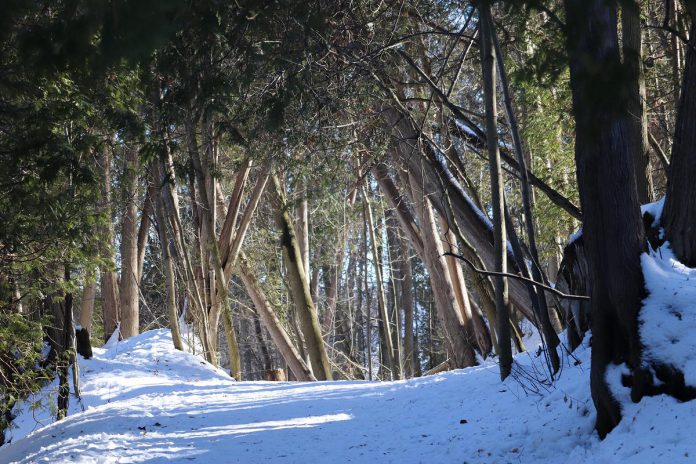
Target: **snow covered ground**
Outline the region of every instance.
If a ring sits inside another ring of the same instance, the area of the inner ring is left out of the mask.
[[[584,345],[575,353],[576,359],[568,357],[560,379],[554,387],[546,387],[522,378],[538,376],[542,359],[524,353],[516,358],[516,378],[500,383],[495,363],[418,379],[396,382],[329,382],[311,383],[235,382],[194,355],[175,351],[167,330],[147,332],[108,349],[95,349],[95,359],[82,362],[82,402],[72,399],[69,418],[52,424],[49,411],[30,411],[27,403],[12,432],[12,443],[0,448],[0,462],[70,462],[129,463],[134,462],[281,463],[350,462],[449,463],[618,463],[696,462],[696,443],[691,435],[696,421],[696,402],[680,404],[667,397],[647,398],[638,405],[627,404],[623,423],[602,443],[593,432],[593,412],[589,392],[589,349]]]

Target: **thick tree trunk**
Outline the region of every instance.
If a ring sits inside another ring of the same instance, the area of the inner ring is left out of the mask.
[[[73,300],[72,293],[60,291],[56,294],[45,298],[45,305],[53,317],[53,322],[48,331],[52,359],[56,362],[56,369],[58,376],[57,415],[56,419],[60,420],[67,417],[70,391],[68,375],[70,366],[75,363],[75,355],[69,351],[75,348],[73,317]],[[70,282],[70,269],[66,265],[63,276],[58,279]]]
[[[481,17],[480,24],[481,57],[484,89],[484,96],[486,115],[486,131],[491,187],[494,233],[494,271],[507,273],[507,240],[505,219],[504,186],[498,142],[497,130],[496,75],[495,62],[496,58],[492,40],[490,5],[485,1],[480,4],[479,9]],[[510,314],[507,279],[502,276],[494,276],[496,299],[496,327],[498,335],[500,372],[502,380],[510,374],[512,363],[509,322]]]
[[[276,212],[276,222],[281,234],[281,245],[286,264],[290,290],[296,307],[314,376],[319,380],[333,380],[329,360],[323,342],[316,309],[310,295],[309,284],[305,271],[301,252],[292,220],[285,204],[284,195],[280,182],[276,175],[272,175],[272,179],[274,186],[274,197]]]
[[[461,188],[446,164],[434,147],[427,141],[421,140],[421,134],[409,114],[402,109],[388,108],[382,113],[391,128],[396,149],[394,153],[395,159],[431,197],[434,206],[440,214],[447,218],[450,226],[454,228],[456,223],[456,232],[464,253],[472,262],[481,261],[481,268],[490,269],[494,266],[493,226],[484,212],[480,210]],[[528,319],[534,321],[535,317],[527,286],[514,278],[509,283],[510,302]],[[400,218],[404,208],[397,208],[397,214]],[[414,247],[418,253],[418,243],[411,238],[414,243]]]
[[[138,262],[138,228],[137,213],[138,153],[137,147],[129,147],[126,151],[123,174],[121,179],[122,197],[124,204],[121,233],[121,273],[119,285],[119,289],[121,308],[121,336],[125,339],[137,335],[139,331],[139,305]]]
[[[636,371],[640,369],[640,348],[637,317],[644,291],[640,255],[646,249],[636,184],[633,159],[636,148],[631,133],[631,122],[627,110],[629,103],[619,53],[615,5],[601,0],[565,0],[568,23],[568,43],[573,107],[576,123],[576,159],[578,184],[583,214],[583,237],[592,285],[591,304],[593,338],[592,345],[591,386],[593,400],[597,410],[596,428],[602,438],[620,421],[621,412],[606,383],[605,374],[608,364],[625,362],[634,372],[632,396],[635,402],[641,398],[644,384]]]
[[[684,264],[690,267],[696,267],[696,183],[692,177],[696,171],[696,55],[693,48],[696,44],[696,26],[692,26],[690,34],[691,40],[690,45],[687,49],[684,76],[678,110],[672,152],[662,224],[666,232],[666,236],[677,258]]]
[[[411,196],[421,227],[417,226],[403,198],[389,177],[385,166],[379,164],[375,169],[375,175],[388,202],[395,211],[402,229],[413,245],[428,271],[433,292],[435,296],[438,314],[444,325],[448,350],[452,354],[454,367],[466,367],[476,364],[473,346],[476,338],[473,330],[469,330],[464,319],[465,312],[459,309],[456,295],[447,264],[442,243],[429,196],[422,190],[422,185],[411,176],[404,176],[403,182],[404,188],[411,191]]]
[[[96,295],[96,276],[87,276],[84,286],[80,307],[80,314],[79,323],[81,327],[91,333],[93,319],[94,307]]]
[[[448,351],[451,357],[451,365],[456,368],[472,366],[476,364],[474,348],[475,342],[475,336],[471,323],[464,319],[465,312],[459,308],[456,293],[447,264],[447,260],[437,224],[435,212],[430,199],[412,177],[408,178],[411,194],[421,226],[421,231],[423,235],[424,251],[423,259],[430,274],[431,287],[435,300],[437,313],[444,330]]]
[[[443,246],[446,253],[453,253],[447,256],[447,263],[450,274],[455,290],[459,307],[462,312],[462,316],[467,326],[467,330],[475,334],[477,345],[480,352],[484,358],[492,351],[492,343],[490,333],[480,310],[474,301],[469,298],[469,294],[466,283],[460,260],[455,255],[460,255],[461,251],[458,246],[456,236],[446,219],[442,216],[439,216],[442,230],[444,231],[443,238]]]

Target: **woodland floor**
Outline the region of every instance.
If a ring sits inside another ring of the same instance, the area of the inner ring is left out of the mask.
[[[516,378],[500,383],[496,364],[488,363],[482,366],[407,381],[302,383],[236,382],[192,354],[174,351],[167,329],[147,332],[108,349],[96,349],[94,359],[81,362],[82,401],[72,400],[69,418],[52,424],[49,409],[31,410],[29,402],[24,404],[12,434],[12,443],[0,448],[0,462],[200,462],[217,463],[300,462],[503,463],[613,463],[696,462],[696,442],[691,438],[696,416],[696,402],[680,404],[667,397],[648,398],[638,405],[627,404],[623,422],[603,443],[592,433],[593,417],[588,385],[589,349],[583,346],[569,358],[555,387],[546,387],[527,378],[544,365],[533,354],[516,357]],[[34,400],[50,399],[50,387]]]

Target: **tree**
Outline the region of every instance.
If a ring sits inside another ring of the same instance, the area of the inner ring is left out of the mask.
[[[606,384],[605,374],[608,364],[625,362],[634,373],[632,397],[636,402],[642,397],[645,386],[645,376],[641,362],[637,318],[641,300],[645,294],[640,257],[646,246],[640,212],[633,160],[636,148],[628,112],[630,95],[623,87],[623,71],[618,43],[616,6],[603,1],[587,1],[565,0],[566,15],[569,19],[568,42],[573,108],[576,125],[576,155],[577,177],[583,214],[583,237],[592,285],[591,315],[593,336],[591,378],[592,397],[597,411],[596,431],[603,437],[621,420],[620,408]]]

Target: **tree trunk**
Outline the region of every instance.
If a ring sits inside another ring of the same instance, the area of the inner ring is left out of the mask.
[[[295,226],[303,264],[306,274],[310,275],[309,246],[309,218],[308,203],[306,191],[306,186],[303,181],[301,188],[303,187],[305,191],[298,202],[298,217]]]
[[[529,180],[527,164],[527,158],[524,151],[511,96],[504,64],[502,60],[496,60],[500,74],[500,80],[505,106],[506,114],[510,128],[520,169],[520,175],[524,215],[524,220],[531,258],[531,277],[535,281],[545,285],[548,281],[542,272],[536,241],[535,220],[533,214],[533,196]],[[551,367],[551,376],[560,370],[560,360],[557,350],[560,341],[555,330],[561,330],[557,317],[553,317],[558,327],[554,328],[551,321],[551,315],[556,316],[554,309],[549,307],[544,291],[529,285],[530,297],[537,313]],[[525,275],[527,266],[524,261],[522,251],[514,232],[510,219],[510,237],[518,267]],[[496,55],[502,56],[494,25],[491,17],[489,16],[490,31]],[[514,324],[518,351],[522,351],[523,347],[517,324]],[[509,217],[507,210],[505,214]]]
[[[678,109],[667,188],[662,224],[666,232],[666,237],[679,261],[690,267],[696,267],[696,183],[692,177],[696,171],[696,107],[696,53],[693,48],[696,44],[696,25],[691,27],[690,38],[690,45],[687,49],[684,76]]]
[[[58,377],[57,414],[57,421],[67,417],[68,412],[70,389],[68,375],[70,366],[75,362],[75,356],[71,351],[75,345],[74,338],[75,334],[73,324],[73,300],[72,293],[60,291],[56,294],[45,298],[53,317],[53,323],[49,331],[49,340],[52,352],[52,356],[55,360]],[[66,283],[70,281],[70,270],[66,264],[63,278]]]
[[[376,227],[373,214],[368,195],[367,189],[363,185],[363,197],[365,201],[369,232],[376,284],[376,288],[380,321],[382,347],[381,353],[384,359],[383,363],[390,369],[391,375],[395,378],[399,378],[398,366],[399,366],[398,360],[395,360],[395,351],[393,346],[386,301],[384,290],[384,282],[382,272],[380,248],[377,241]]]
[[[261,171],[251,194],[248,202],[235,233],[231,244],[221,256],[224,266],[224,276],[226,281],[229,281],[234,266],[252,219],[253,215],[256,210],[268,182],[270,174],[270,168],[267,164]],[[221,235],[220,242],[224,239]]]
[[[410,378],[414,376],[414,320],[413,277],[410,254],[407,240],[401,235],[398,243],[399,265],[399,273],[403,279],[400,286],[401,298],[400,298],[404,313],[404,369],[406,378]]]
[[[150,198],[154,206],[158,228],[161,252],[166,289],[166,304],[170,325],[174,347],[178,350],[183,351],[183,345],[179,325],[178,311],[176,301],[176,292],[174,268],[172,256],[173,241],[169,239],[163,204],[162,192],[155,190]],[[155,161],[151,170],[152,174],[153,183],[160,179],[159,170]]]
[[[171,227],[173,240],[175,245],[176,253],[175,257],[179,264],[187,287],[187,293],[194,309],[191,311],[198,323],[200,337],[206,360],[214,365],[217,365],[217,354],[212,348],[208,335],[207,310],[204,304],[201,290],[197,282],[185,239],[179,211],[178,194],[176,188],[176,176],[172,157],[166,136],[166,128],[160,128],[156,122],[153,126],[157,132],[154,133],[154,137],[160,144],[160,159],[158,164],[160,172],[160,185],[165,187],[160,198],[167,216],[165,219]]]
[[[463,318],[465,313],[459,309],[455,292],[447,264],[442,243],[429,196],[422,190],[422,185],[410,175],[404,177],[403,182],[405,189],[409,189],[421,227],[417,226],[403,198],[389,177],[385,166],[379,164],[374,170],[380,186],[391,207],[395,209],[402,229],[411,242],[428,271],[433,292],[435,296],[438,314],[444,325],[449,350],[453,357],[454,367],[466,367],[476,364],[473,348],[475,336],[468,328]]]
[[[576,160],[578,184],[583,215],[583,236],[592,287],[591,311],[593,335],[592,348],[591,385],[592,397],[597,410],[596,429],[602,438],[620,421],[621,412],[606,383],[605,374],[608,364],[625,362],[634,372],[632,399],[637,402],[642,395],[643,382],[635,375],[640,368],[640,348],[637,317],[644,291],[640,255],[646,249],[634,171],[634,139],[631,135],[631,122],[626,110],[629,106],[618,47],[616,6],[601,0],[565,0],[568,23],[568,42],[573,109],[576,123]]]
[[[444,330],[448,353],[451,357],[451,365],[456,368],[466,367],[476,365],[476,361],[474,349],[475,336],[470,323],[464,320],[464,313],[458,306],[456,293],[447,264],[447,259],[438,228],[435,213],[430,199],[413,177],[409,177],[408,181],[410,185],[411,197],[415,205],[423,236],[424,250],[423,260],[430,275],[431,288],[434,296],[437,313]]]
[[[654,197],[650,164],[647,122],[645,77],[643,67],[643,52],[640,15],[640,2],[634,0],[622,2],[621,15],[622,44],[624,63],[629,76],[630,94],[628,100],[628,109],[630,129],[630,135],[633,139],[634,153],[633,160],[639,201],[643,204],[653,201]]]
[[[142,279],[144,262],[149,236],[151,217],[154,211],[153,203],[154,199],[153,197],[157,194],[157,189],[152,180],[149,181],[143,204],[140,223],[138,232],[137,245],[138,255],[137,280],[139,286]]]
[[[497,133],[497,120],[495,52],[492,43],[490,4],[486,0],[480,4],[479,10],[481,16],[480,25],[481,57],[483,77],[486,118],[486,132],[491,186],[494,234],[494,260],[493,271],[507,273],[507,244],[505,218],[504,187]],[[496,325],[498,336],[500,372],[502,380],[510,374],[512,363],[512,355],[510,343],[510,331],[509,324],[510,314],[507,279],[502,276],[494,276],[496,300]]]
[[[239,262],[239,275],[260,317],[285,361],[297,380],[302,381],[312,381],[316,379],[298,351],[293,344],[274,312],[264,293],[258,283],[258,278],[254,275],[246,261],[243,255]]]
[[[116,329],[120,320],[120,308],[118,278],[116,273],[112,267],[104,266],[101,270],[101,286],[102,306],[104,333],[104,340],[107,341]],[[111,263],[113,263],[113,238],[114,234],[111,211],[111,179],[110,175],[111,169],[111,155],[108,149],[104,149],[102,161],[103,177],[103,183],[102,192],[105,209],[104,213],[106,221],[102,231],[104,243],[107,244],[103,257]]]
[[[96,276],[90,275],[92,276],[87,276],[84,285],[80,308],[80,314],[79,323],[81,327],[91,333],[96,293]]]
[[[196,180],[202,204],[201,213],[202,231],[206,234],[205,241],[205,254],[209,255],[208,268],[208,273],[210,277],[210,298],[211,306],[219,305],[227,343],[230,373],[236,380],[241,380],[241,362],[238,344],[232,318],[232,313],[228,296],[228,284],[225,278],[217,239],[215,235],[215,203],[214,190],[214,186],[209,180],[211,166],[207,164],[204,169],[197,146],[193,125],[189,117],[187,124],[187,141],[194,168]],[[217,326],[213,327],[209,324],[205,324],[211,338],[217,336]]]
[[[301,252],[294,228],[293,222],[289,214],[280,182],[276,175],[272,175],[272,179],[274,186],[274,196],[276,212],[276,223],[281,233],[281,245],[285,261],[287,265],[287,272],[291,294],[296,307],[310,360],[314,376],[319,380],[333,380],[329,360],[323,343],[316,309],[310,295],[309,283],[305,271]]]
[[[397,249],[399,240],[398,233],[398,224],[392,211],[385,210],[384,215],[385,219],[384,226],[386,230],[387,240],[387,250],[388,266],[390,277],[390,283],[389,288],[392,295],[390,301],[392,309],[389,313],[392,339],[392,344],[394,348],[394,360],[398,365],[399,379],[403,379],[403,350],[401,336],[402,320],[401,316],[402,304],[401,297],[402,293],[400,289],[404,277],[400,274],[400,256]]]
[[[138,231],[137,212],[138,154],[136,147],[129,147],[126,151],[123,174],[121,182],[122,196],[124,204],[121,234],[121,273],[119,285],[119,289],[121,308],[121,336],[125,339],[137,335],[139,331],[139,296],[138,271]]]

